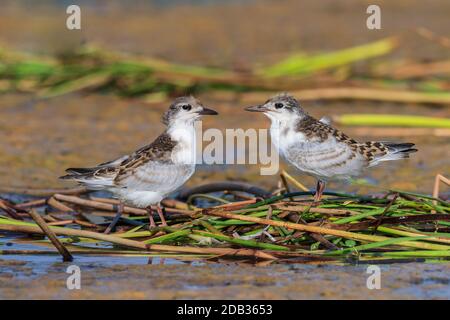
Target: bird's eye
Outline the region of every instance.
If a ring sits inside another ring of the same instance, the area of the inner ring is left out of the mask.
[[[276,109],[280,109],[284,107],[283,103],[275,103],[275,107]]]
[[[184,105],[183,104],[182,109],[187,111],[191,110],[192,106],[191,108],[191,105],[187,104],[188,105]]]

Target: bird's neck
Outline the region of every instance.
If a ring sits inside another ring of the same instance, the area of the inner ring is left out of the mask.
[[[294,116],[284,117],[270,117],[271,121],[271,131],[279,130],[283,131],[291,129],[294,129],[296,125],[299,121],[301,121],[302,117],[298,115],[292,115]]]
[[[183,141],[184,142],[193,141],[194,143],[196,137],[195,130],[194,122],[180,121],[179,122],[175,121],[168,126],[166,130],[166,133],[170,136],[172,140],[179,142]]]
[[[177,145],[172,153],[172,161],[176,164],[191,165],[195,166],[196,162],[197,150],[196,151],[197,146],[196,139],[197,134],[195,128],[194,122],[177,122],[179,123],[174,123],[168,126],[166,132],[170,137]]]
[[[270,130],[271,138],[272,142],[277,149],[280,154],[283,155],[285,149],[291,144],[295,134],[297,124],[303,117],[295,115],[291,117],[277,118],[271,118],[271,125]]]

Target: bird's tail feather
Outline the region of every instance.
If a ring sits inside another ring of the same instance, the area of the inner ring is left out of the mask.
[[[388,154],[390,153],[393,155],[397,155],[402,157],[403,158],[408,158],[410,153],[413,153],[418,151],[418,149],[414,148],[415,144],[413,143],[384,143],[384,144],[388,149]]]
[[[85,177],[85,178],[91,175],[95,172],[96,169],[94,168],[69,168],[65,170],[67,174],[63,176],[59,177],[59,179],[68,179],[66,180],[74,179],[74,180]]]
[[[66,169],[67,174],[63,176],[59,177],[59,179],[68,180],[73,180],[83,185],[89,189],[94,190],[101,190],[113,186],[113,177],[107,176],[97,175],[96,173],[99,168],[97,167],[92,168],[70,168]]]
[[[377,164],[382,161],[389,161],[409,158],[410,154],[418,151],[418,149],[414,148],[415,144],[413,143],[400,143],[386,142],[382,142],[382,145],[387,148],[387,153],[381,156],[375,158],[369,165],[372,166]]]

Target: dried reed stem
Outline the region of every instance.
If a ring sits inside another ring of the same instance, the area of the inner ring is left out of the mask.
[[[68,262],[73,261],[73,257],[72,256],[68,250],[59,240],[56,236],[56,235],[49,227],[41,216],[37,213],[32,210],[30,210],[29,214],[49,239],[56,248],[63,258],[63,261]]]

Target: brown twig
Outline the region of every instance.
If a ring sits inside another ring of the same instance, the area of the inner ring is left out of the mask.
[[[114,204],[85,199],[78,197],[59,194],[55,194],[54,197],[58,200],[66,202],[75,204],[80,206],[84,206],[98,209],[102,210],[113,211],[117,211],[117,206]],[[136,208],[130,207],[126,206],[123,211],[137,215],[145,215],[147,210]]]
[[[256,203],[257,198],[252,198],[254,199],[241,201],[235,202],[233,202],[216,206],[214,207],[217,208],[221,208],[225,210],[235,210],[248,205]]]
[[[223,256],[254,257],[262,259],[278,259],[270,254],[261,250],[251,249],[212,248],[206,248],[188,247],[152,244],[148,245],[138,241],[121,238],[114,236],[90,231],[70,229],[68,228],[55,228],[57,227],[51,229],[59,235],[84,237],[108,242],[127,247],[147,251],[152,251],[173,252],[199,254],[207,254]],[[18,225],[4,225],[0,224],[0,230],[16,232],[22,232],[36,234],[41,234],[45,233],[38,227]]]
[[[109,211],[117,211],[117,206],[119,202],[114,199],[104,199],[101,201],[85,199],[78,197],[59,194],[55,194],[54,197],[59,200],[66,202],[88,207]],[[146,210],[144,209],[137,208],[126,206],[124,208],[124,213],[130,213],[136,215],[147,215]],[[186,210],[171,208],[166,208],[167,213],[176,213],[191,216],[195,215],[195,211]],[[152,209],[156,209],[155,205]]]
[[[50,226],[62,226],[72,224],[78,224],[78,225],[90,228],[100,228],[98,225],[94,224],[85,221],[74,219],[76,220],[55,220],[48,223],[46,223]]]
[[[433,191],[433,197],[435,198],[439,198],[439,191],[440,181],[448,186],[450,186],[450,179],[448,179],[442,175],[441,174],[437,174],[435,178],[434,186]],[[436,205],[437,205],[437,201],[435,200],[433,200],[433,204]],[[434,209],[432,212],[432,213],[436,213]]]
[[[289,180],[294,186],[303,191],[308,192],[309,190],[309,189],[305,187],[305,186],[290,175],[284,170],[283,169],[280,175],[284,181],[282,182],[286,184],[285,185],[287,185],[287,180]],[[285,182],[286,180],[286,183]]]
[[[37,199],[39,200],[35,200],[18,204],[15,204],[14,207],[18,209],[26,209],[34,207],[37,207],[45,205],[47,203],[47,199]]]
[[[333,250],[337,250],[340,248],[328,240],[322,235],[318,233],[311,233],[311,232],[307,234],[316,241],[320,242],[325,248]],[[308,225],[308,224],[305,220],[300,217],[299,222],[301,222],[303,224]]]
[[[379,217],[378,223],[376,223],[373,229],[372,234],[375,234],[382,220],[382,218],[384,218],[386,214],[390,209],[391,207],[395,202],[399,196],[399,193],[395,193],[392,199],[391,200],[384,209],[380,216]]]
[[[30,210],[29,214],[49,239],[63,257],[63,261],[68,262],[73,261],[73,257],[67,249],[59,240],[55,234],[49,227],[41,216],[37,213],[32,210]]]
[[[70,224],[71,224],[75,221],[71,220],[57,220],[55,221],[50,222],[49,221],[48,226],[64,226]]]
[[[63,212],[70,213],[74,213],[75,211],[75,210],[68,206],[60,202],[53,197],[51,197],[46,203],[54,208],[59,210]]]
[[[23,220],[22,218],[16,211],[11,204],[10,206],[9,203],[7,201],[0,199],[0,209],[1,209],[8,214],[11,218],[19,220]]]
[[[43,218],[45,221],[50,222],[56,222],[59,221],[50,215],[44,215]]]
[[[353,215],[360,214],[360,213],[355,211],[343,209],[323,208],[312,207],[308,206],[300,205],[295,204],[293,205],[288,202],[280,202],[282,203],[273,204],[272,206],[277,209],[283,210],[284,211],[288,211],[303,212],[306,210],[311,213],[317,213],[329,215]]]
[[[285,176],[281,172],[280,177],[281,181],[285,189],[286,193],[291,193],[291,191],[288,183]],[[294,201],[294,198],[293,197],[289,197],[290,200],[293,201]]]

